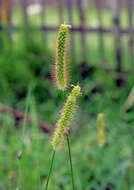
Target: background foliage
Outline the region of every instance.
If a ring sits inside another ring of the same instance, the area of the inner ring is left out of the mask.
[[[37,129],[37,120],[43,120],[54,127],[59,111],[64,101],[63,95],[57,90],[52,85],[50,74],[52,61],[53,62],[55,33],[48,36],[47,43],[43,40],[43,34],[39,31],[33,31],[32,27],[36,21],[34,15],[30,19],[31,28],[29,32],[30,36],[25,35],[25,31],[21,30],[13,33],[14,44],[8,42],[6,32],[0,32],[1,45],[0,50],[0,101],[6,105],[13,107],[25,113],[28,106],[28,114],[32,120],[31,128],[27,123],[19,123],[8,115],[0,113],[0,190],[17,189],[18,177],[20,180],[20,189],[24,190],[32,189],[33,190],[42,189],[46,179],[51,155],[50,135],[43,133]],[[108,72],[101,69],[96,69],[96,65],[100,64],[100,56],[98,50],[98,46],[97,35],[93,34],[86,37],[89,44],[89,55],[85,66],[81,60],[80,50],[80,36],[76,32],[76,52],[75,57],[71,57],[71,80],[73,84],[79,83],[82,88],[82,95],[79,101],[79,108],[72,126],[71,135],[73,159],[76,185],[77,189],[106,190],[110,190],[114,189],[119,190],[134,190],[133,174],[134,170],[133,162],[134,152],[134,128],[133,130],[134,121],[133,117],[134,111],[133,105],[127,112],[121,112],[127,97],[133,85],[134,77],[133,72],[121,74],[119,78],[115,72]],[[69,162],[67,149],[66,145],[63,149],[57,152],[53,172],[49,189],[54,190],[64,189],[71,190],[71,185],[69,173]],[[97,143],[96,115],[102,111],[105,116],[106,136],[107,142],[104,147],[100,148]],[[105,41],[105,49],[106,63],[110,66],[114,68],[115,64],[114,50],[110,44],[114,42],[111,36],[106,36]],[[124,36],[122,45],[123,49],[123,67],[127,69],[130,65],[130,59],[127,47],[128,37]],[[112,24],[107,13],[104,9],[105,20],[103,21],[105,26]],[[19,164],[17,157],[17,153],[22,150],[22,140],[24,140],[24,150]],[[51,13],[47,9],[49,18],[52,22],[57,23],[54,16],[55,12]],[[126,16],[126,12],[122,12],[121,15],[123,25],[127,25]],[[18,11],[13,17],[16,24],[21,22]],[[92,23],[95,19],[95,10],[91,10]],[[24,139],[22,134],[25,127]],[[75,9],[73,15],[77,14]],[[37,22],[38,24],[38,19],[36,15]],[[77,24],[77,18],[75,24]]]

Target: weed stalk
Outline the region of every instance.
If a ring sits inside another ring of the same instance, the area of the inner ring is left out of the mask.
[[[55,153],[57,151],[53,150],[53,152],[51,162],[49,171],[46,184],[45,189],[46,190],[48,189],[48,187],[50,176],[51,174],[54,161]]]
[[[67,135],[67,142],[69,154],[70,165],[71,173],[72,185],[72,189],[75,190],[74,179],[73,169],[72,162],[71,150],[70,145],[69,135]]]

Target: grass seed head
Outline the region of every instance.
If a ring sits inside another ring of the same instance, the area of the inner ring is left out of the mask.
[[[80,86],[76,85],[78,86],[74,86],[66,101],[64,106],[61,112],[58,122],[57,122],[55,131],[53,136],[52,143],[53,148],[55,149],[64,142],[64,139],[66,135],[68,132],[71,120],[72,120],[73,113],[75,112],[76,105],[78,96],[80,95]]]
[[[65,90],[67,88],[69,79],[69,61],[68,57],[69,47],[69,32],[71,27],[70,25],[62,24],[61,24],[57,37],[56,45],[56,49],[55,62],[54,64],[52,74],[53,72],[53,81],[56,87],[61,90]]]
[[[104,129],[105,131],[104,127],[105,129],[104,122],[104,114],[100,113],[99,113],[97,117],[97,121],[98,135],[98,142],[99,146],[104,146],[105,142],[106,143],[105,137],[105,133]]]

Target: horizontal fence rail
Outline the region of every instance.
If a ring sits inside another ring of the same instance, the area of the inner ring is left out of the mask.
[[[91,28],[86,27],[82,28],[84,27],[72,27],[71,30],[73,32],[81,32],[88,33],[86,32],[92,33],[96,33],[100,32],[103,33],[107,33],[113,35],[114,30],[113,28],[109,28],[93,27],[89,27]],[[42,30],[46,31],[57,32],[57,31],[59,27],[55,26],[44,26],[46,25],[39,27],[30,27],[31,30]],[[24,27],[16,26],[13,25],[9,26],[0,26],[0,30],[8,29],[10,28],[12,30],[20,30],[24,29]],[[126,34],[128,35],[130,32],[134,32],[134,28],[131,29],[127,28],[128,29],[124,28],[120,28],[119,31],[121,35]]]

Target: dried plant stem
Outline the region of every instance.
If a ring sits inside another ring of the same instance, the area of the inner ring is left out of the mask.
[[[0,112],[2,112],[2,113],[10,115],[14,118],[15,118],[15,120],[20,122],[24,121],[24,117],[26,121],[25,122],[29,124],[31,124],[31,118],[27,117],[25,118],[24,114],[21,112],[20,112],[17,110],[4,105],[5,104],[0,103]],[[39,128],[45,133],[51,133],[51,126],[50,126],[44,122],[40,121],[38,124]]]
[[[71,151],[70,144],[69,135],[67,135],[67,142],[69,154],[70,165],[71,173],[72,185],[72,189],[75,190],[74,179],[73,171],[72,160]]]
[[[51,162],[49,171],[46,184],[45,189],[46,190],[48,189],[48,186],[50,177],[52,170],[54,160],[55,154],[56,151],[54,149],[53,152]]]

